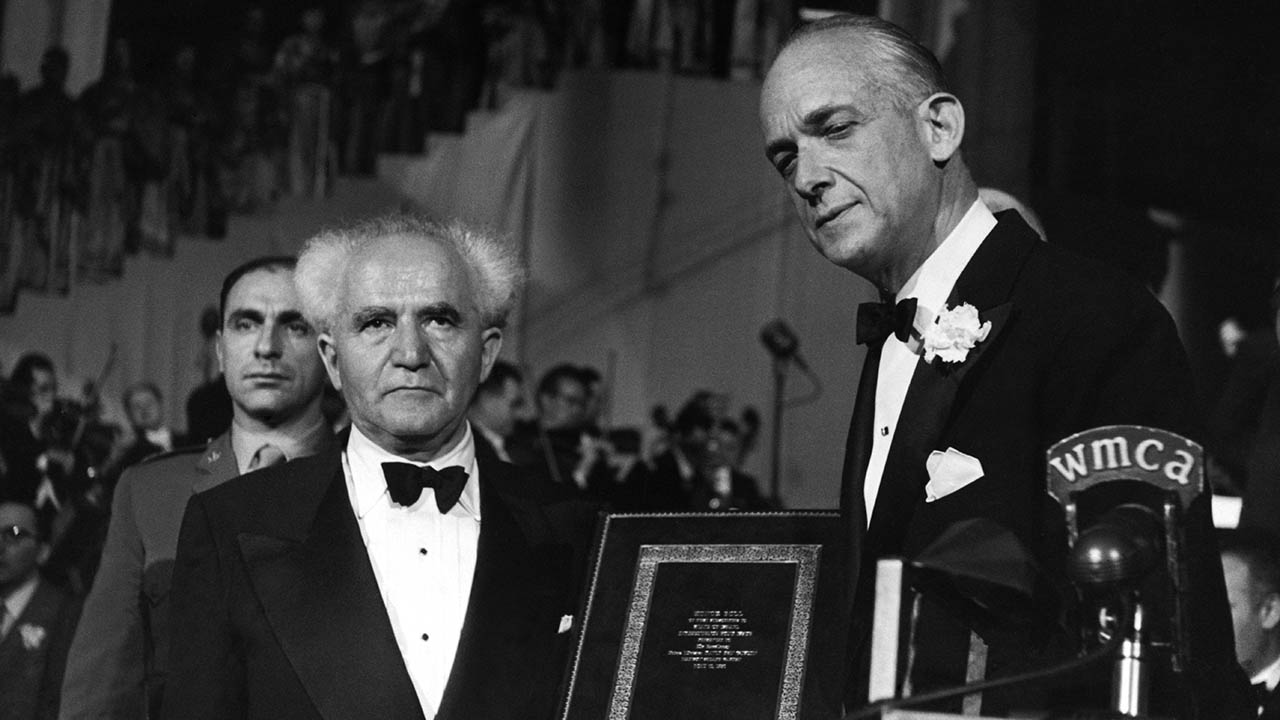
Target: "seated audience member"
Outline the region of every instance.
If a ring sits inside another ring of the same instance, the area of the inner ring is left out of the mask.
[[[694,465],[695,474],[691,496],[692,509],[699,511],[756,510],[769,509],[769,504],[761,495],[755,478],[741,471],[738,467],[743,435],[740,425],[732,419],[720,418],[706,429],[707,439],[702,447],[696,449],[697,459]]]
[[[671,438],[665,450],[653,459],[653,471],[647,479],[648,483],[638,494],[642,505],[650,511],[686,511],[692,509],[693,497],[699,474],[698,463],[702,461],[715,420],[711,406],[707,403],[710,393],[697,393],[682,407],[670,429]]]
[[[1233,624],[1237,659],[1250,678],[1258,697],[1258,717],[1264,720],[1280,720],[1280,693],[1276,690],[1280,682],[1280,546],[1273,535],[1257,530],[1243,530],[1229,534],[1223,539],[1221,551],[1224,575]]]
[[[515,366],[497,359],[487,378],[479,384],[468,412],[468,418],[476,434],[477,455],[499,459],[504,462],[512,462],[506,448],[506,443],[524,406],[523,376]]]
[[[608,425],[606,415],[608,408],[607,388],[604,383],[604,379],[600,372],[593,367],[584,365],[578,368],[579,375],[586,389],[586,405],[582,413],[583,421],[583,426],[592,432],[598,433]]]
[[[320,410],[324,373],[315,345],[315,332],[303,318],[293,281],[295,260],[287,256],[255,259],[233,270],[224,281],[221,296],[221,327],[217,335],[217,355],[233,404],[232,428],[205,446],[161,455],[127,470],[118,482],[105,547],[97,577],[86,602],[85,621],[77,632],[67,671],[62,718],[155,717],[169,664],[168,639],[171,575],[183,513],[193,493],[213,487],[235,476],[320,451],[333,445],[332,433]]]
[[[500,352],[504,328],[525,273],[517,247],[479,231],[398,215],[324,233],[310,241],[298,260],[297,278],[305,315],[318,329],[317,343],[330,379],[346,399],[353,426],[343,447],[229,482],[191,497],[183,522],[173,577],[173,648],[161,717],[178,719],[461,718],[495,720],[551,717],[572,643],[572,614],[579,598],[594,509],[567,491],[503,463],[478,457],[466,413],[476,389]]]
[[[588,401],[588,387],[579,367],[568,364],[553,366],[541,379],[536,394],[537,420],[520,427],[507,448],[514,463],[543,474],[558,483],[573,484],[585,489],[586,479],[581,467],[584,459],[583,441]]]
[[[38,459],[45,453],[44,427],[54,411],[58,385],[53,363],[48,357],[40,353],[28,353],[19,358],[10,377],[7,397],[3,397],[3,406],[0,410],[0,456],[7,471],[4,484],[0,489],[0,500],[32,501],[44,475],[38,468]]]
[[[0,501],[0,720],[52,719],[57,717],[63,670],[80,607],[79,600],[40,577],[39,568],[49,555],[47,524],[39,523],[34,507],[28,503]]]
[[[7,474],[0,483],[0,498],[33,504],[42,521],[50,524],[51,555],[43,565],[43,575],[77,595],[88,583],[95,568],[106,511],[105,497],[110,491],[110,471],[118,427],[100,421],[95,384],[86,382],[79,400],[58,398],[58,380],[49,357],[31,352],[18,361],[0,419],[0,451]]]
[[[646,510],[641,493],[649,486],[651,469],[642,456],[643,443],[640,431],[634,428],[614,428],[606,433],[599,444],[604,467],[591,475],[607,482],[597,482],[593,488],[597,498],[607,504],[614,512],[632,512]]]
[[[175,446],[175,437],[170,428],[165,425],[161,394],[157,386],[149,381],[132,384],[125,392],[123,398],[126,414],[134,435],[134,440],[125,450],[119,462],[120,470],[134,465],[152,455],[173,450]]]

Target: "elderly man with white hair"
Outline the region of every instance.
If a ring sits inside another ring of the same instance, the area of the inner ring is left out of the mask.
[[[164,700],[165,718],[550,718],[567,657],[593,513],[561,489],[523,475],[512,466],[478,455],[466,412],[478,385],[497,360],[507,319],[526,275],[515,246],[474,229],[398,215],[312,238],[299,258],[296,277],[304,313],[319,331],[317,344],[330,378],[347,402],[353,427],[339,450],[267,470],[257,481],[234,481],[194,497],[184,520],[174,578],[174,665]]]

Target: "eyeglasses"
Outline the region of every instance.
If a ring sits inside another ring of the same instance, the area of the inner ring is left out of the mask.
[[[14,525],[8,527],[0,528],[0,545],[15,545],[29,539],[34,540],[37,534],[34,531],[18,525]]]

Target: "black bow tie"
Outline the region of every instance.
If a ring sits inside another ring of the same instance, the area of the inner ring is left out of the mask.
[[[408,463],[384,462],[382,467],[391,499],[401,506],[410,507],[418,501],[424,488],[432,488],[435,492],[435,499],[441,514],[447,513],[458,502],[468,478],[468,473],[460,466],[451,466],[438,470],[428,466],[422,467]]]
[[[856,340],[859,344],[880,345],[890,334],[894,335],[902,342],[907,342],[912,335],[917,306],[917,298],[909,297],[895,303],[891,301],[883,302],[865,302],[858,306],[856,333]]]

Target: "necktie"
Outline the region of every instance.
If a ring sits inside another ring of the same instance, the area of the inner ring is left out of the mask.
[[[281,464],[287,461],[286,454],[279,448],[269,443],[261,446],[253,455],[248,466],[248,470],[251,471]]]
[[[891,334],[896,336],[901,342],[907,342],[913,330],[917,306],[917,298],[909,297],[895,303],[893,301],[861,303],[858,308],[856,331],[856,341],[861,344],[879,345]]]
[[[401,506],[409,507],[416,503],[424,488],[432,488],[435,492],[436,504],[442,514],[447,513],[458,501],[468,478],[468,473],[460,466],[450,466],[437,470],[428,466],[422,467],[408,463],[389,462],[381,463],[391,499]]]
[[[1252,688],[1254,692],[1256,703],[1260,710],[1264,708],[1269,698],[1270,693],[1265,682],[1252,683]]]

